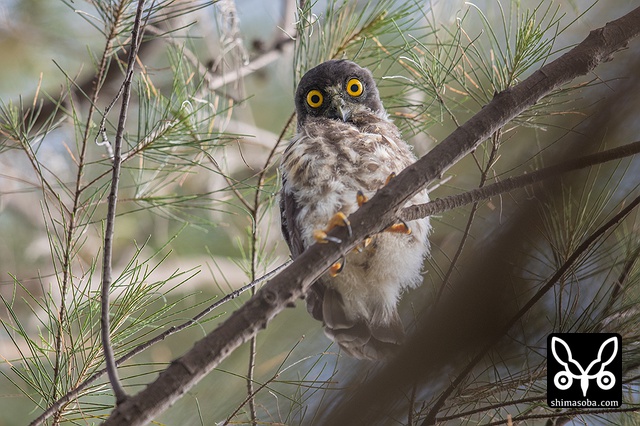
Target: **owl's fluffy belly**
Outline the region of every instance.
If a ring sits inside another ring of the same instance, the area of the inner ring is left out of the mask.
[[[356,192],[361,191],[370,198],[381,188],[392,173],[398,173],[416,160],[406,144],[391,131],[387,132],[388,136],[356,130],[355,126],[335,121],[327,122],[319,121],[307,123],[305,132],[298,134],[286,151],[280,168],[283,178],[283,197],[295,206],[287,226],[294,225],[304,249],[315,243],[313,231],[325,229],[333,216],[338,212],[349,215],[358,209]],[[344,305],[345,315],[355,319],[361,318],[372,324],[391,324],[396,316],[395,305],[403,289],[419,284],[422,280],[421,272],[424,259],[429,250],[428,235],[430,228],[428,218],[408,223],[412,235],[394,234],[386,232],[374,236],[373,243],[361,253],[353,252],[348,255],[343,270],[336,277],[324,276],[322,282],[338,291]],[[407,204],[415,204],[428,202],[427,191],[422,191]],[[376,127],[390,124],[378,121]]]
[[[347,255],[344,269],[335,277],[331,277],[327,274],[323,279],[324,283],[338,290],[342,296],[348,312],[371,319],[375,323],[385,323],[393,312],[398,299],[404,289],[418,285],[422,282],[421,272],[424,259],[429,250],[428,235],[430,228],[428,219],[422,219],[408,223],[411,235],[386,232],[375,235],[371,244],[361,252],[353,251]],[[306,248],[314,243],[313,230],[323,229],[336,212],[343,211],[347,216],[357,210],[356,190],[330,192],[326,197],[317,198],[318,202],[312,205],[301,202],[302,207],[297,217],[297,223],[301,226],[303,240]],[[411,202],[422,203],[428,200],[426,193],[420,193]]]
[[[424,259],[428,249],[424,224],[414,223],[412,227],[413,235],[384,233],[376,235],[371,245],[366,248],[360,253],[356,251],[349,254],[346,259],[346,263],[342,272],[335,277],[324,277],[325,283],[336,288],[342,295],[346,305],[352,305],[351,311],[371,319],[373,323],[387,323],[404,288],[418,286],[422,281],[421,271]]]

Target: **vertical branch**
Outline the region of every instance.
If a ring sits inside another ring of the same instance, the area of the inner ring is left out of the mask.
[[[265,184],[266,176],[274,158],[278,148],[282,142],[287,131],[295,118],[295,113],[291,113],[272,149],[269,153],[263,167],[258,176],[258,181],[254,196],[253,205],[249,204],[240,193],[236,193],[241,201],[249,211],[252,221],[251,248],[250,247],[251,263],[250,271],[252,282],[257,274],[257,268],[258,260],[257,256],[258,244],[257,227],[259,219],[259,212],[261,204],[260,195]],[[254,335],[250,340],[249,359],[249,363],[247,373],[247,398],[241,406],[248,403],[249,407],[252,425],[257,424],[257,417],[254,398],[257,392],[254,388],[254,376],[256,349],[256,339]],[[238,410],[229,416],[224,424],[227,425],[236,414]],[[252,286],[251,291],[252,297],[256,292],[256,288]]]
[[[463,235],[456,252],[454,256],[436,296],[436,301],[440,299],[448,283],[460,257],[470,233],[471,227],[473,223],[480,204],[476,201],[472,207]],[[482,172],[479,187],[480,188],[484,187],[489,172],[496,161],[501,135],[500,129],[492,135],[492,146],[488,161],[483,171]]]
[[[142,11],[144,6],[144,0],[139,0],[131,38],[131,46],[122,93],[123,98],[114,145],[114,152],[111,187],[108,199],[108,209],[106,221],[102,278],[101,309],[101,335],[108,377],[115,394],[117,404],[123,402],[127,397],[118,377],[114,355],[110,339],[109,314],[109,297],[112,280],[112,252],[118,189],[122,157],[122,143],[131,91],[131,85],[139,43]]]
[[[250,248],[251,262],[250,271],[251,275],[250,279],[253,281],[256,277],[256,273],[258,260],[257,256],[258,244],[258,238],[257,231],[259,218],[258,218],[260,206],[260,193],[262,188],[264,172],[268,166],[268,161],[261,172],[257,187],[255,191],[255,195],[253,207],[250,212],[252,219],[251,250]],[[250,413],[251,425],[257,425],[257,416],[255,406],[255,392],[253,384],[254,380],[255,362],[256,357],[257,337],[253,336],[250,340],[249,359],[247,375],[247,395]],[[253,297],[257,291],[254,286],[251,290],[251,296]]]
[[[257,275],[258,259],[258,226],[261,203],[260,196],[264,187],[267,173],[272,163],[278,148],[284,139],[284,137],[295,117],[295,114],[291,114],[284,126],[277,140],[272,149],[269,153],[263,167],[258,175],[258,180],[254,195],[253,205],[249,206],[245,200],[245,206],[247,206],[252,220],[251,245],[250,250],[251,261],[250,268],[251,280],[253,281]],[[248,365],[247,374],[247,400],[244,402],[249,404],[249,410],[252,425],[257,425],[257,416],[255,406],[254,374],[256,354],[256,338],[254,335],[250,340]],[[251,295],[254,296],[256,292],[256,287],[251,288]],[[227,420],[227,425],[235,414],[234,412]],[[242,202],[244,198],[240,198]]]
[[[80,149],[72,207],[69,213],[68,225],[66,231],[62,263],[62,270],[63,276],[61,288],[61,303],[58,313],[58,322],[55,337],[55,356],[52,385],[52,402],[58,398],[57,390],[60,376],[62,343],[64,323],[66,319],[66,307],[65,302],[71,274],[71,261],[73,254],[73,241],[78,224],[77,217],[80,207],[80,198],[82,191],[82,178],[84,173],[87,145],[92,127],[91,125],[95,111],[98,98],[108,67],[108,61],[117,33],[117,29],[124,10],[125,1],[121,1],[115,11],[113,22],[103,52],[93,84],[93,91],[87,115],[86,124]],[[58,424],[59,416],[59,410],[54,417],[54,424]]]
[[[253,207],[250,211],[253,218],[251,242],[251,281],[255,280],[258,260],[257,254],[258,246],[257,242],[258,238],[257,231],[259,219],[259,212],[261,204],[260,195],[264,186],[266,174],[272,162],[276,152],[283,139],[285,134],[293,119],[293,113],[289,118],[272,149],[267,157],[263,168],[260,172],[258,178],[258,184],[255,193]],[[255,406],[254,376],[256,353],[256,335],[250,339],[249,358],[249,362],[247,374],[247,390],[250,415],[252,425],[257,425],[257,416]],[[295,2],[288,0],[284,0],[282,4],[283,7],[280,27],[286,33],[292,33],[296,30],[293,26],[295,12]],[[254,296],[256,292],[256,287],[251,288],[251,295]]]
[[[250,341],[249,358],[249,362],[247,374],[247,391],[251,422],[252,426],[257,424],[257,417],[255,405],[254,390],[253,386],[255,365],[257,340],[256,336],[253,336]],[[258,218],[257,216],[259,208],[258,200],[259,198],[260,186],[256,190],[256,202],[254,210],[252,213],[253,217],[252,232],[251,257],[251,280],[255,280],[257,265],[257,230]],[[256,288],[254,286],[251,290],[251,295],[254,296],[256,292]]]

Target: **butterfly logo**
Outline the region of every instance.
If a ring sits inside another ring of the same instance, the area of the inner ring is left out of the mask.
[[[589,386],[590,380],[595,379],[598,386],[603,390],[610,390],[616,383],[616,379],[613,373],[604,370],[615,358],[618,351],[618,341],[616,337],[612,337],[603,342],[599,349],[597,357],[585,368],[577,361],[573,357],[571,350],[566,342],[559,337],[553,336],[551,340],[552,353],[556,361],[564,367],[564,371],[557,372],[553,378],[556,389],[565,390],[571,387],[574,379],[579,380],[583,395],[585,398]],[[603,360],[606,347],[612,345],[612,354],[605,360]]]

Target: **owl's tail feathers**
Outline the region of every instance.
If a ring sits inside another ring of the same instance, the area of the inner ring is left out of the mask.
[[[383,360],[392,356],[398,350],[404,339],[404,331],[398,315],[390,324],[374,325],[361,320],[348,328],[331,328],[325,324],[325,333],[337,343],[341,349],[351,356],[359,359],[378,360]]]
[[[307,308],[313,317],[324,322],[325,326],[325,333],[333,340],[349,355],[359,359],[379,360],[387,358],[394,354],[403,342],[405,335],[403,326],[399,316],[396,311],[384,322],[378,323],[362,318],[353,319],[352,315],[345,311],[345,305],[339,292],[316,283],[307,297]]]

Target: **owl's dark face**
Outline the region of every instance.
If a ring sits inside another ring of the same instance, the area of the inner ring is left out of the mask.
[[[298,121],[298,127],[302,126],[308,117],[323,117],[347,122],[359,112],[366,111],[377,114],[384,113],[384,109],[380,100],[378,91],[370,71],[348,60],[330,60],[319,65],[310,70],[302,77],[296,92],[295,102]]]

